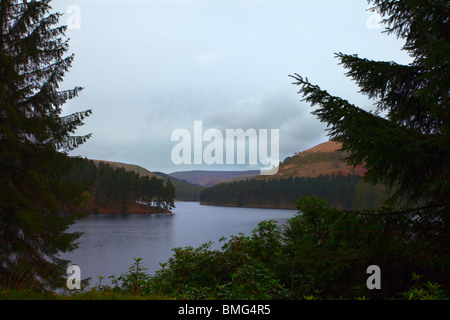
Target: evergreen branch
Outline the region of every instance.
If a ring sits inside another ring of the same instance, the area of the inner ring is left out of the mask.
[[[394,191],[392,199],[401,197],[406,193],[419,197],[425,188],[430,191],[437,187],[432,184],[425,186],[424,182],[440,174],[436,169],[443,160],[442,159],[437,146],[428,145],[428,141],[433,138],[411,129],[363,110],[351,104],[346,100],[331,95],[297,74],[291,77],[297,80],[294,84],[301,86],[300,94],[306,96],[305,100],[313,106],[320,105],[313,113],[322,121],[328,123],[328,130],[331,140],[342,142],[342,150],[350,154],[344,159],[349,165],[358,166],[364,166],[367,170],[363,179],[371,184],[383,183]]]
[[[77,148],[82,144],[86,142],[88,139],[92,137],[92,133],[82,136],[66,136],[62,139],[54,143],[56,149],[59,150],[64,150],[65,152],[73,150]]]
[[[394,62],[376,61],[359,58],[358,55],[348,55],[341,53],[337,53],[336,57],[340,59],[342,65],[347,69],[351,69],[345,74],[355,80],[358,85],[361,89],[360,91],[372,99],[384,99],[388,96],[394,94],[397,101],[402,101],[408,98],[425,85],[425,83],[419,77],[422,71],[418,66],[412,66],[400,65]],[[378,106],[382,111],[389,106],[385,103]],[[390,101],[394,101],[391,97]]]
[[[73,113],[73,114],[66,116],[60,118],[60,122],[63,128],[68,132],[72,132],[78,127],[84,124],[83,121],[85,118],[92,114],[92,110],[85,110],[87,111]]]
[[[378,112],[388,110],[387,118],[400,124],[424,134],[437,134],[441,131],[442,119],[439,114],[430,114],[426,104],[430,103],[420,93],[429,86],[429,80],[423,76],[428,72],[421,67],[413,65],[407,66],[397,64],[393,62],[378,62],[360,58],[356,55],[345,55],[340,53],[336,55],[341,61],[345,68],[350,69],[346,75],[352,77],[357,83],[361,89],[360,92],[367,95],[372,99],[381,99],[376,103]]]

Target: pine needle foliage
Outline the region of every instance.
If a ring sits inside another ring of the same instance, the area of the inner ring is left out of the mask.
[[[91,135],[79,136],[74,135],[77,128],[83,124],[83,120],[91,114],[91,109],[62,117],[62,107],[67,101],[76,97],[83,88],[77,87],[70,90],[60,90],[59,86],[75,57],[67,54],[69,46],[65,35],[66,27],[58,25],[61,13],[51,13],[50,0],[32,1],[1,0],[0,5],[0,287],[21,287],[39,289],[54,288],[62,285],[61,278],[65,275],[67,261],[61,260],[57,254],[75,248],[79,234],[65,232],[76,219],[75,209],[83,191],[81,187],[62,183],[60,179],[70,168],[72,162],[67,153],[87,140]]]
[[[311,105],[319,107],[312,113],[329,125],[329,134],[332,139],[343,143],[342,150],[350,152],[347,160],[350,165],[363,165],[367,168],[366,180],[374,184],[382,183],[390,187],[393,191],[391,200],[407,199],[408,203],[426,207],[430,206],[449,211],[450,187],[450,122],[449,96],[450,82],[449,68],[450,58],[450,30],[449,23],[450,3],[444,0],[427,1],[415,0],[370,0],[369,2],[378,7],[386,25],[386,33],[395,35],[406,42],[403,48],[413,59],[412,63],[403,65],[390,61],[375,61],[352,54],[337,53],[336,56],[348,71],[347,75],[357,83],[361,92],[375,101],[375,112],[367,111],[342,98],[334,96],[297,74],[291,76],[296,80],[295,84],[301,87],[300,92]]]

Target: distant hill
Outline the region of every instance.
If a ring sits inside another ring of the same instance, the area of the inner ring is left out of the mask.
[[[313,147],[302,152],[331,152],[338,151],[340,150],[342,146],[341,143],[336,142],[332,141],[327,141]]]
[[[341,151],[341,144],[335,142],[329,141],[320,144],[312,148],[296,154],[287,158],[281,163],[277,175],[263,177],[273,179],[295,177],[317,177],[320,175],[329,175],[336,174],[340,172],[344,175],[353,174],[357,174],[361,176],[365,175],[365,169],[362,167],[352,167],[347,165],[343,160],[346,156],[345,152]]]
[[[171,177],[204,187],[210,187],[222,183],[256,178],[261,179],[271,179],[303,177],[317,177],[320,175],[327,175],[338,174],[340,171],[343,175],[356,174],[363,176],[365,172],[364,168],[360,167],[355,168],[347,165],[343,160],[346,155],[341,149],[341,144],[333,141],[327,141],[316,146],[287,158],[281,163],[277,174],[270,176],[260,176],[260,170],[240,171],[202,171],[200,170],[176,172],[169,174]]]
[[[198,170],[196,171],[189,171],[175,172],[170,174],[170,176],[178,179],[182,180],[205,187],[209,187],[217,184],[238,178],[243,177],[259,175],[260,171],[259,170],[239,171],[204,171]]]

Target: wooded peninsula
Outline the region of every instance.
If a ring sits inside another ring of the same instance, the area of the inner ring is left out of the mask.
[[[174,206],[175,188],[170,179],[165,180],[156,177],[142,176],[133,171],[128,171],[123,168],[114,168],[105,162],[99,162],[96,164],[93,160],[76,158],[72,170],[65,177],[65,182],[89,186],[89,190],[83,194],[84,198],[83,203],[80,208],[84,213],[168,213]]]

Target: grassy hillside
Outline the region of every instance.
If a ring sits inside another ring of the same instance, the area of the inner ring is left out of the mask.
[[[331,175],[332,173],[336,174],[340,172],[345,175],[350,174],[356,174],[363,176],[365,172],[364,168],[360,167],[356,167],[356,168],[348,166],[343,160],[346,156],[345,152],[340,151],[341,145],[335,142],[329,141],[318,145],[315,147],[299,153],[287,158],[281,163],[277,174],[272,176],[264,177],[274,179],[294,177],[317,177],[320,175]]]
[[[240,171],[203,171],[199,170],[175,172],[170,174],[169,176],[189,183],[199,185],[205,187],[210,187],[225,182],[231,182],[256,178],[265,179],[269,178],[273,179],[303,177],[317,177],[320,175],[328,175],[337,174],[340,172],[344,175],[353,174],[364,175],[365,171],[362,167],[353,167],[347,166],[343,160],[346,154],[340,150],[341,146],[339,143],[329,141],[320,144],[312,148],[296,154],[287,158],[281,163],[277,174],[272,176],[260,176],[260,170]]]
[[[99,162],[103,162],[108,164],[113,168],[123,168],[128,171],[133,171],[137,173],[141,176],[147,176],[151,178],[151,177],[155,176],[158,178],[162,178],[154,173],[138,165],[124,163],[108,161],[100,160],[92,160],[98,165]]]

